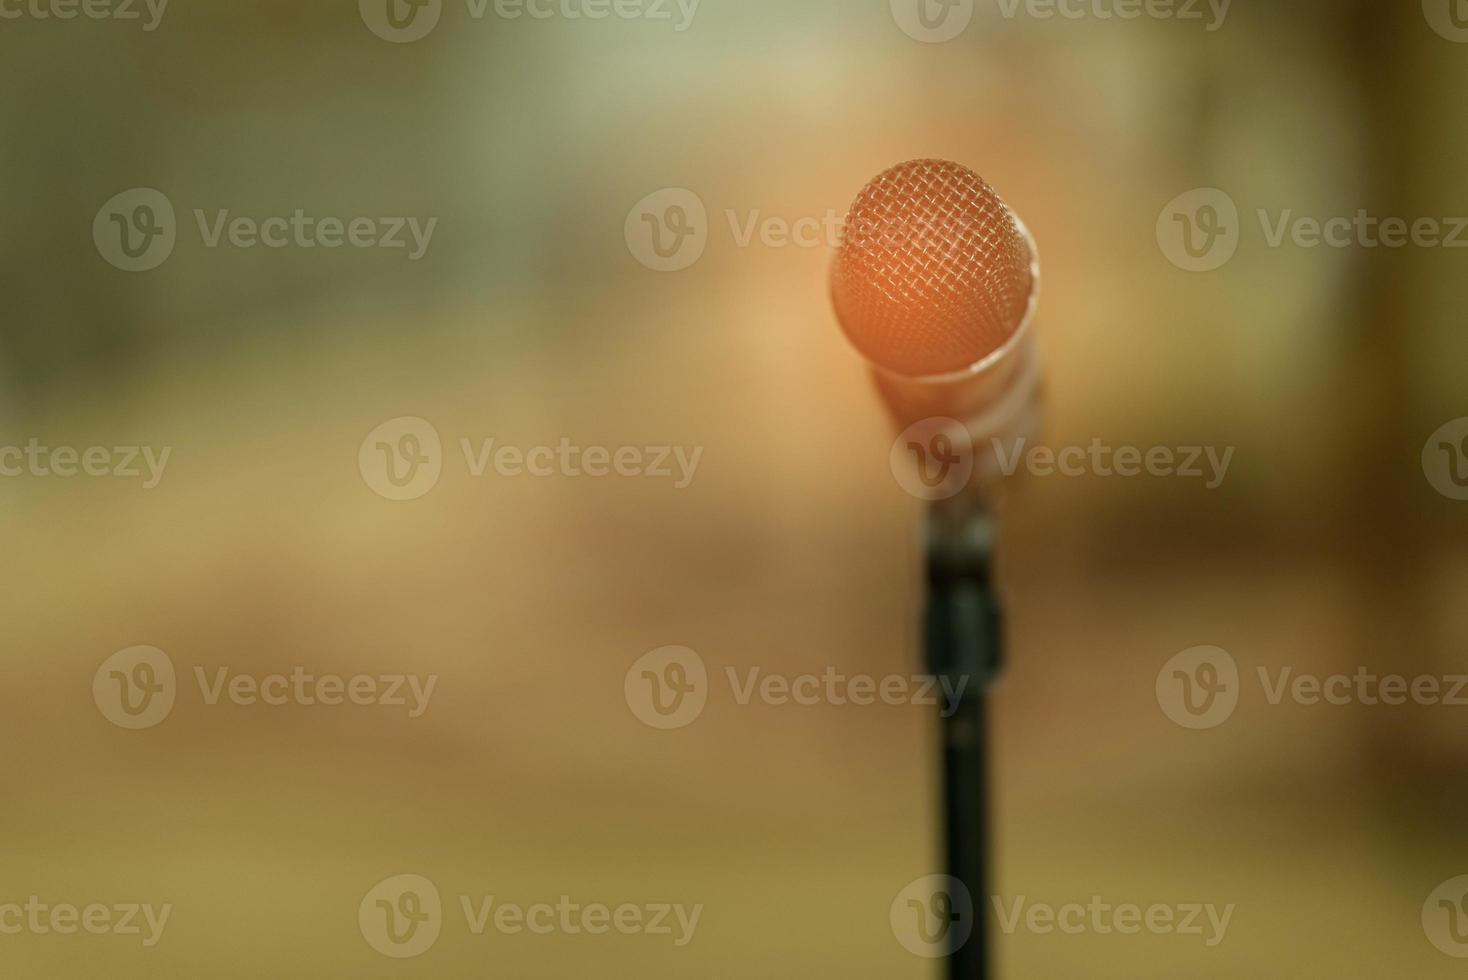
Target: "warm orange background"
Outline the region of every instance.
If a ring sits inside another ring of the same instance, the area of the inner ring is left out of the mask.
[[[996,710],[1000,894],[1045,902],[1236,902],[1228,940],[1214,950],[1183,937],[1013,936],[1000,945],[1002,977],[1451,977],[1462,968],[1426,942],[1418,914],[1434,886],[1467,871],[1464,708],[1310,708],[1248,700],[1222,729],[1184,732],[1158,710],[1153,679],[1169,656],[1200,643],[1225,646],[1246,671],[1464,673],[1465,514],[1424,481],[1418,456],[1428,435],[1464,408],[1461,252],[1267,249],[1256,230],[1224,270],[1192,276],[1168,264],[1153,235],[1162,205],[1194,186],[1226,188],[1242,208],[1408,216],[1468,214],[1461,104],[1468,50],[1432,33],[1415,3],[1237,2],[1219,32],[1184,23],[1004,20],[986,3],[963,38],[925,46],[897,30],[884,0],[705,0],[688,32],[649,22],[470,21],[452,4],[433,36],[401,47],[371,36],[350,3],[177,5],[154,33],[110,23],[7,21],[0,29],[0,254],[5,269],[0,348],[5,443],[173,445],[167,478],[148,493],[122,481],[3,480],[5,681],[0,687],[0,901],[173,902],[165,940],[149,952],[120,937],[0,936],[4,977],[222,978],[928,976],[888,929],[891,896],[934,863],[931,719],[921,709],[740,707],[721,697],[687,730],[653,732],[622,701],[624,671],[655,646],[686,644],[717,669],[914,671],[921,507],[892,480],[887,423],[827,310],[824,249],[736,247],[724,215],[824,216],[885,166],[920,155],[959,159],[983,173],[1028,222],[1042,248],[1050,444],[1236,445],[1234,469],[1217,492],[1183,480],[1024,479],[1005,504],[1002,568],[1012,643]],[[384,960],[357,933],[356,906],[374,882],[405,871],[430,876],[446,895],[705,904],[697,940],[682,951],[644,937],[469,937],[453,924],[420,960]],[[99,204],[134,185],[163,189],[181,211],[438,216],[432,251],[416,264],[395,253],[205,250],[190,228],[161,269],[129,276],[100,261],[89,234]],[[90,700],[93,671],[117,649],[162,647],[182,668],[438,673],[434,706],[421,720],[388,710],[203,706],[195,691],[156,729],[122,732]],[[422,501],[390,504],[367,489],[355,463],[365,433],[402,414],[429,418],[448,442],[495,437],[515,445],[676,443],[706,450],[690,489],[637,481],[470,479],[457,464]],[[685,273],[656,274],[628,254],[622,224],[635,201],[670,185],[695,190],[713,218],[708,253]]]

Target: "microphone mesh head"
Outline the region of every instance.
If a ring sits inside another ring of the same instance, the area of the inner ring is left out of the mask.
[[[965,371],[1003,346],[1023,322],[1034,287],[1030,246],[1011,213],[983,178],[956,163],[927,159],[903,163],[881,174],[861,191],[848,214],[832,274],[832,294],[837,316],[847,336],[869,361],[888,371],[910,377],[929,377]]]

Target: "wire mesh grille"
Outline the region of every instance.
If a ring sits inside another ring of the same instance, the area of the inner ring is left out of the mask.
[[[849,338],[868,359],[891,371],[910,376],[946,374],[966,369],[1004,344],[1022,322],[1033,287],[1029,246],[1010,212],[983,178],[956,163],[927,159],[904,163],[881,174],[862,190],[847,216],[842,243],[833,268],[832,291],[838,317]]]

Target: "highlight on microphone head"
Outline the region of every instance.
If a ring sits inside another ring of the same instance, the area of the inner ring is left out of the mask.
[[[885,373],[913,379],[949,381],[979,373],[1005,356],[1027,330],[1036,304],[1039,273],[1034,244],[1026,228],[979,175],[956,163],[924,158],[901,164],[879,175],[861,191],[848,214],[832,273],[832,297],[838,319],[848,338],[870,362]]]

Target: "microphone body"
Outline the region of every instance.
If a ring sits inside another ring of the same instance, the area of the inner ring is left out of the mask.
[[[987,980],[992,956],[986,897],[990,884],[986,692],[1002,666],[1002,615],[991,571],[996,532],[990,497],[1000,471],[994,442],[1031,434],[1038,427],[1041,366],[1034,328],[1040,270],[1033,236],[980,176],[946,161],[918,160],[889,169],[864,188],[848,215],[845,236],[832,270],[832,300],[843,331],[872,366],[875,384],[896,426],[915,437],[892,452],[911,449],[923,469],[928,458],[966,449],[974,464],[968,484],[950,497],[935,496],[928,523],[927,600],[922,639],[929,671],[965,692],[955,710],[940,719],[943,834],[949,903],[959,914],[943,950],[949,980]]]
[[[982,490],[997,481],[1001,474],[993,443],[1012,446],[1019,440],[1032,438],[1040,430],[1043,414],[1043,362],[1034,325],[1039,296],[1039,269],[1037,249],[1027,228],[1014,218],[1031,257],[1031,291],[1022,320],[1006,343],[966,370],[945,375],[922,377],[905,376],[874,364],[871,368],[874,384],[896,428],[901,431],[929,419],[953,419],[966,434],[974,457],[975,484]]]
[[[1039,424],[1041,366],[1035,328],[1040,276],[1037,246],[1028,229],[979,175],[955,163],[919,159],[889,169],[862,189],[846,218],[842,245],[832,266],[832,302],[843,331],[871,365],[875,385],[899,431],[933,420],[924,432],[942,431],[945,439],[972,453],[976,482],[982,489],[999,477],[993,445],[1033,435]]]

